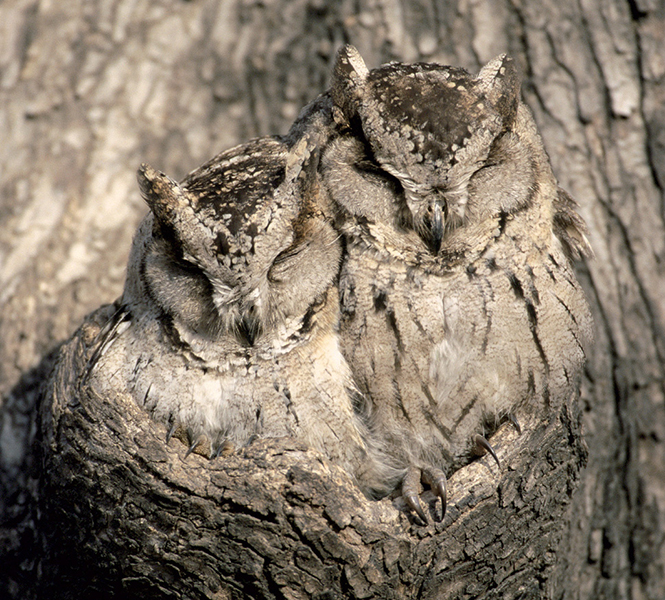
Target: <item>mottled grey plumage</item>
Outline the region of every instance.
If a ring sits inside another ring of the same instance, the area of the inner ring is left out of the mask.
[[[139,227],[130,257],[126,284],[118,312],[100,340],[100,348],[90,367],[90,383],[99,389],[126,390],[158,420],[179,433],[196,452],[213,456],[249,443],[255,437],[297,437],[355,476],[368,494],[385,485],[372,449],[365,440],[364,426],[352,407],[358,392],[338,344],[338,276],[341,246],[317,177],[318,151],[329,129],[330,100],[323,97],[306,110],[287,138],[261,138],[224,152],[177,183],[145,164],[138,172],[140,189],[151,211]]]
[[[590,252],[582,220],[575,211],[575,202],[558,187],[530,112],[520,100],[520,84],[512,60],[504,55],[489,62],[476,77],[461,69],[432,64],[390,64],[369,72],[355,48],[346,46],[338,55],[332,82],[333,112],[340,136],[329,144],[322,158],[323,179],[339,210],[346,251],[341,275],[342,347],[361,390],[371,399],[373,424],[402,470],[402,489],[408,503],[425,519],[416,494],[421,476],[445,502],[445,475],[466,463],[479,445],[489,449],[485,439],[502,420],[530,412],[547,417],[577,391],[585,357],[584,348],[592,337],[589,309],[571,268],[570,257]]]

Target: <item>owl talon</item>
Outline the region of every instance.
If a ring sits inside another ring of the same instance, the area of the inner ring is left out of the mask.
[[[494,450],[486,438],[480,435],[476,435],[474,439],[476,446],[476,450],[481,451],[483,449],[490,453],[500,468],[501,466],[499,459]]]
[[[422,508],[418,495],[421,472],[418,468],[410,467],[402,483],[402,496],[407,504],[417,515],[424,526],[428,522],[425,514]]]
[[[409,507],[415,512],[424,525],[428,524],[427,523],[427,519],[421,505],[417,494],[413,493],[404,493],[403,495],[404,499]]]
[[[200,437],[190,446],[185,455],[184,458],[185,460],[192,453],[203,440],[203,439],[204,438]]]
[[[516,417],[513,413],[509,413],[507,416],[508,421],[513,425],[519,436],[522,432],[521,427]]]
[[[177,424],[173,423],[169,429],[167,433],[166,440],[165,439],[167,445],[168,444],[173,436],[177,428]]]
[[[437,522],[442,522],[445,517],[447,506],[446,476],[443,472],[437,469],[431,467],[424,470],[423,473],[425,479],[430,486],[433,493],[441,499],[442,505],[441,517]]]

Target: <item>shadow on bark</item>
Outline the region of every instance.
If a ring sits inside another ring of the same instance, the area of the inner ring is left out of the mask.
[[[58,344],[48,352],[35,367],[25,372],[7,395],[5,403],[1,407],[2,417],[1,421],[11,419],[12,426],[22,435],[13,435],[13,448],[4,443],[1,449],[3,456],[0,462],[0,580],[0,596],[21,597],[22,591],[30,589],[34,583],[36,565],[38,561],[38,534],[35,523],[37,504],[38,482],[40,477],[39,442],[37,434],[38,422],[37,412],[40,400],[44,395],[49,377],[55,366],[63,344]],[[19,458],[11,461],[10,453]]]

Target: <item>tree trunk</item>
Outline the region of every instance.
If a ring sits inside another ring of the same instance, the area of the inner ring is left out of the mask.
[[[665,266],[665,41],[665,4],[656,0],[620,0],[372,2],[165,0],[100,0],[60,3],[31,0],[6,0],[0,4],[0,219],[0,593],[1,597],[272,598],[661,598],[665,583]],[[61,343],[75,331],[86,314],[120,295],[132,233],[145,210],[135,183],[134,170],[144,160],[178,178],[223,149],[260,134],[284,133],[301,107],[326,88],[334,51],[346,40],[356,45],[371,68],[389,60],[423,60],[463,66],[472,71],[502,51],[511,54],[522,68],[524,98],[534,112],[559,181],[579,201],[597,257],[577,269],[594,312],[596,341],[581,394],[581,416],[574,402],[549,424],[527,423],[521,436],[505,425],[495,434],[502,470],[483,457],[451,477],[449,513],[443,523],[420,527],[411,522],[396,500],[366,501],[345,476],[308,450],[283,440],[255,443],[239,454],[212,463],[193,455],[181,461],[186,449],[175,439],[165,446],[163,433],[127,398],[100,399],[76,378],[94,347],[94,334],[109,308],[98,309],[60,352],[60,370],[48,391],[43,389]],[[43,395],[41,426],[37,428],[37,405]]]

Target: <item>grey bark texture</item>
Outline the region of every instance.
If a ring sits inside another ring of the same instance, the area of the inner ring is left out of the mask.
[[[12,598],[337,598],[563,598],[660,599],[665,585],[665,43],[665,4],[659,0],[457,1],[339,1],[100,0],[72,2],[6,0],[0,4],[0,472],[0,596]],[[565,409],[551,424],[523,423],[522,437],[506,425],[492,438],[503,464],[501,471],[486,456],[454,474],[449,486],[450,510],[443,524],[416,526],[392,499],[369,503],[343,474],[309,450],[283,440],[257,443],[220,462],[189,455],[176,439],[165,445],[164,434],[138,407],[120,396],[112,401],[88,394],[71,374],[87,362],[95,333],[109,308],[84,316],[119,296],[133,231],[146,210],[135,183],[135,169],[144,160],[178,179],[221,150],[258,135],[285,132],[301,107],[327,87],[335,49],[345,41],[355,44],[371,68],[389,60],[425,60],[466,67],[473,72],[501,51],[513,55],[523,74],[523,96],[534,113],[560,183],[578,200],[597,257],[577,269],[594,314],[596,343],[588,363],[578,411]],[[61,373],[47,390],[43,387],[59,352]]]

